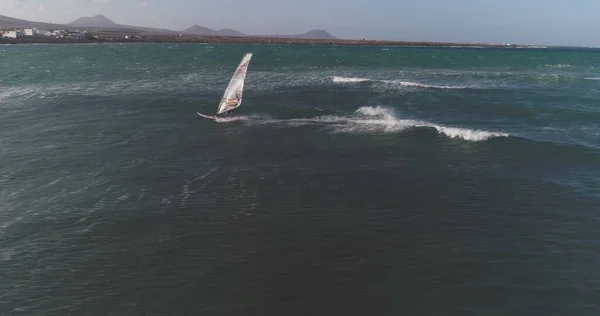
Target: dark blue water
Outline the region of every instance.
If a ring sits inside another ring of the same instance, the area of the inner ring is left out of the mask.
[[[0,315],[597,315],[600,303],[600,56],[599,50],[553,49],[483,49],[310,46],[140,44],[136,45],[7,45],[0,47],[0,198]],[[212,114],[235,67],[246,50],[254,53],[248,72],[244,100],[235,117],[215,122],[201,118],[196,112]]]

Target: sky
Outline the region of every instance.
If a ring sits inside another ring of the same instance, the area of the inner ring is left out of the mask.
[[[339,38],[356,38],[402,40],[459,42],[589,46],[600,47],[600,0],[387,0],[168,0],[0,0],[0,15],[42,22],[67,23],[79,17],[103,14],[115,22],[121,24],[182,30],[194,24],[217,29],[230,28],[250,34],[298,34],[313,29],[324,29]]]

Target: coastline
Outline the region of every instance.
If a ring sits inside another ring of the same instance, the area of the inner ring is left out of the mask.
[[[113,37],[105,37],[93,39],[66,39],[42,36],[35,37],[10,39],[4,38],[0,38],[0,44],[61,44],[84,43],[196,43],[241,44],[285,44],[308,45],[325,45],[392,46],[413,46],[446,47],[450,46],[455,47],[475,47],[498,48],[526,48],[532,46],[526,45],[514,45],[479,43],[428,42],[422,41],[401,41],[379,40],[357,40],[335,39],[306,39],[275,37],[240,37],[218,36],[203,36],[183,35],[179,36],[167,35],[147,35],[137,38],[127,38],[117,35]]]

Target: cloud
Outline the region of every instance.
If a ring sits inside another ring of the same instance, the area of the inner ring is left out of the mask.
[[[113,2],[113,0],[91,0],[92,3],[103,4],[107,4],[111,2]]]
[[[38,8],[38,12],[44,12],[45,10],[44,5],[40,5]]]
[[[146,8],[148,6],[148,2],[144,1],[140,2],[139,2],[138,6],[141,8]]]

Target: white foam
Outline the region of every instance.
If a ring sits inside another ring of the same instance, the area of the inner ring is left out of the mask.
[[[401,86],[410,87],[424,88],[447,89],[462,89],[469,88],[466,86],[457,86],[435,85],[409,81],[399,80],[379,80],[367,78],[355,77],[351,77],[331,76],[333,83],[350,83],[373,82],[379,82],[389,84],[393,84]]]
[[[415,82],[408,81],[394,80],[384,80],[383,82],[389,83],[393,83],[398,84],[402,86],[415,87],[427,88],[444,89],[462,89],[469,88],[466,86],[452,86],[434,85]]]
[[[333,82],[340,83],[356,83],[369,81],[372,79],[365,78],[345,77],[336,76],[332,76],[332,78]]]
[[[507,137],[510,135],[505,133],[493,132],[478,130],[473,130],[465,128],[448,127],[431,124],[430,126],[436,129],[440,133],[444,134],[451,138],[459,138],[470,141],[481,141],[496,137]]]
[[[32,98],[57,98],[65,94],[70,94],[92,96],[109,96],[142,94],[150,92],[174,92],[189,91],[200,86],[210,86],[219,81],[226,86],[226,80],[208,68],[197,68],[187,73],[165,77],[160,77],[149,79],[118,79],[110,81],[101,81],[56,82],[49,84],[27,84],[10,87],[0,87],[0,104],[9,103],[13,106],[19,105]],[[252,76],[253,80],[247,81],[247,88],[256,91],[270,91],[281,86],[287,87],[309,85],[319,85],[332,81],[337,84],[375,83],[379,88],[388,89],[459,89],[466,88],[465,86],[439,85],[407,80],[396,80],[376,79],[358,76],[354,77],[337,76],[330,73],[316,72],[311,72],[295,75],[291,75],[285,72],[279,73],[260,71],[253,71]]]
[[[546,64],[545,67],[552,68],[567,68],[572,66],[569,64]]]
[[[309,125],[323,125],[329,128],[335,133],[392,133],[401,131],[412,128],[433,128],[439,133],[447,136],[451,138],[459,138],[468,141],[482,141],[497,137],[507,137],[510,135],[505,133],[448,126],[441,125],[425,121],[398,118],[392,109],[378,106],[374,107],[370,106],[365,106],[358,109],[350,115],[345,116],[329,115],[310,118],[305,118],[282,120],[262,119],[255,122],[262,124],[281,124],[291,127],[295,127]]]
[[[395,112],[390,109],[378,106],[376,107],[366,106],[368,107],[362,107],[355,111],[355,113],[359,113],[368,116],[376,116],[393,117]]]
[[[374,117],[378,119],[358,120],[353,120],[354,125],[345,130],[357,132],[366,131],[396,132],[410,128],[427,127],[436,129],[440,133],[452,138],[460,138],[469,141],[481,141],[496,137],[505,137],[510,136],[505,133],[485,131],[486,130],[475,130],[467,128],[449,127],[425,121],[402,119],[397,118],[393,110],[388,108],[378,107],[360,107],[355,113],[365,116]]]
[[[232,122],[237,121],[248,120],[248,118],[243,116],[234,116],[230,117],[221,117],[215,118],[215,121],[221,123]]]
[[[411,127],[428,127],[436,129],[440,133],[452,138],[460,138],[469,141],[481,141],[496,137],[508,137],[510,134],[499,132],[493,132],[482,130],[475,130],[467,128],[451,127],[441,125],[425,121],[412,120],[406,119],[400,119],[396,117],[394,111],[391,109],[381,107],[361,107],[354,113],[359,113],[364,115],[380,117],[378,123],[384,127],[384,131],[393,131],[402,130]]]
[[[252,115],[235,116],[227,117],[220,117],[215,119],[216,122],[223,123],[239,121],[248,121],[267,118],[267,117],[259,115],[253,114],[255,115],[250,114]]]

